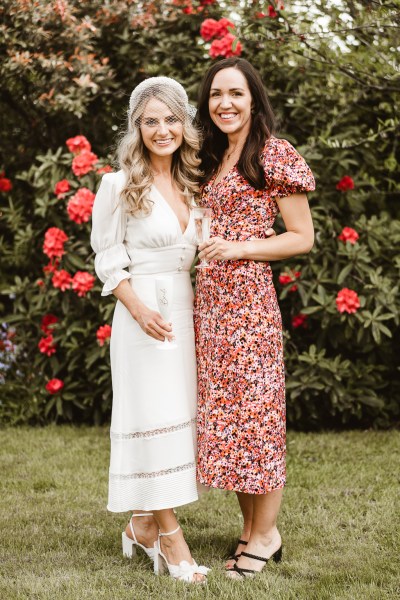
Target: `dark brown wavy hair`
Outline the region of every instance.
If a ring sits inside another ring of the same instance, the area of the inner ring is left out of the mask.
[[[200,168],[204,174],[201,180],[202,184],[207,183],[215,172],[222,161],[224,152],[228,146],[228,137],[214,123],[211,119],[208,106],[211,86],[215,75],[221,70],[233,67],[241,71],[246,79],[252,98],[252,121],[250,131],[241,153],[237,166],[239,173],[256,189],[264,189],[266,185],[263,166],[260,157],[262,151],[267,141],[275,131],[276,123],[274,114],[260,76],[251,64],[245,59],[233,57],[221,60],[211,66],[204,76],[199,93],[198,110],[196,120],[202,131],[203,142],[200,152],[201,164]]]

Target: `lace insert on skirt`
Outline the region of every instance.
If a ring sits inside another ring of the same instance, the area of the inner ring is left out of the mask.
[[[174,473],[190,469],[195,467],[195,462],[191,462],[179,466],[167,469],[154,472],[143,472],[127,474],[115,474],[110,472],[109,475],[110,479],[118,480],[137,479],[143,479],[159,477],[164,475],[168,475]]]
[[[172,426],[145,431],[136,432],[128,433],[110,432],[111,439],[116,440],[124,440],[142,438],[148,438],[162,434],[175,432],[190,427],[196,423],[196,418],[191,419],[191,420]]]

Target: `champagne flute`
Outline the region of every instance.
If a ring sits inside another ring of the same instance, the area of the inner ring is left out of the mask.
[[[169,323],[172,311],[173,293],[173,277],[169,276],[164,276],[162,277],[156,277],[155,282],[156,298],[160,314],[165,321]],[[169,341],[166,337],[164,341],[156,346],[159,349],[167,350],[176,348],[177,344]]]
[[[210,232],[211,218],[212,212],[210,208],[194,207],[194,217],[196,240],[198,244],[209,240],[210,236]],[[211,266],[204,257],[197,266],[196,264],[196,268],[211,268]]]

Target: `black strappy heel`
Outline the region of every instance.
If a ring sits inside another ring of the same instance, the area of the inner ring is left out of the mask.
[[[237,561],[241,555],[241,553],[234,554],[233,552],[228,558],[228,560],[233,560]],[[246,546],[248,542],[241,539],[239,539],[237,543],[237,545],[244,545]]]
[[[279,549],[269,558],[262,557],[251,554],[246,552],[242,552],[241,555],[252,559],[261,561],[266,563],[271,559],[275,562],[280,562],[282,559],[282,544]],[[239,574],[243,578],[249,577],[253,577],[257,573],[255,570],[238,567],[235,562],[232,569],[229,569],[228,572],[235,572]]]

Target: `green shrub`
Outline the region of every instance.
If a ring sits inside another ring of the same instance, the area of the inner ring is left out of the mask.
[[[291,141],[309,163],[317,180],[317,190],[309,196],[316,230],[316,245],[309,255],[273,265],[284,322],[289,424],[300,428],[365,425],[385,427],[398,422],[400,393],[396,351],[399,345],[399,204],[398,141],[400,84],[396,56],[398,30],[397,3],[368,3],[345,0],[341,4],[296,2],[284,11],[280,2],[271,2],[277,14],[270,16],[267,8],[249,1],[219,4],[190,0],[135,3],[70,1],[56,5],[8,0],[4,5],[0,66],[4,91],[0,103],[6,126],[2,141],[6,163],[1,164],[0,189],[2,200],[0,228],[1,291],[0,308],[5,315],[0,337],[1,391],[0,417],[11,422],[62,420],[100,422],[108,418],[112,401],[107,341],[97,339],[98,328],[111,324],[113,298],[101,299],[99,282],[81,298],[72,288],[64,291],[53,287],[51,273],[42,274],[48,260],[42,250],[46,230],[55,226],[69,237],[58,270],[93,273],[93,258],[89,244],[89,224],[71,221],[66,205],[81,187],[94,192],[99,184],[98,166],[81,177],[71,174],[72,154],[65,151],[65,139],[85,131],[99,157],[108,155],[126,110],[128,93],[144,76],[169,75],[181,81],[195,103],[198,84],[210,61],[211,42],[201,38],[200,27],[205,18],[231,17],[241,44],[232,49],[251,61],[262,75],[281,124],[279,135]],[[67,178],[72,188],[59,200],[54,193],[54,185]],[[42,318],[51,313],[59,319],[46,334],[41,330]],[[64,386],[54,394],[44,388],[51,379],[63,380]],[[349,241],[337,238],[345,227],[351,228]],[[337,296],[345,288],[344,296],[338,310]],[[12,179],[12,190],[3,178]]]

